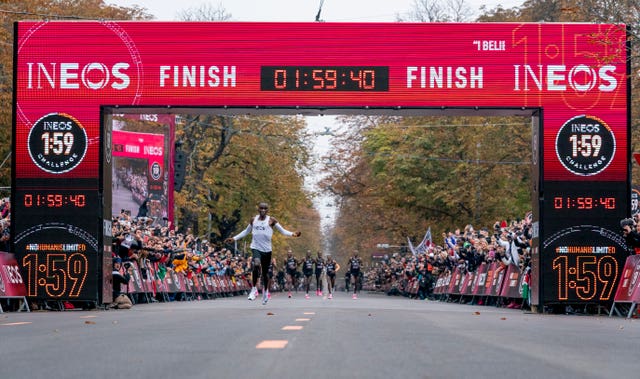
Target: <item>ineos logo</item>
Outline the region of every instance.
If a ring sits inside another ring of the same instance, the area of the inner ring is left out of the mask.
[[[14,266],[4,265],[3,268],[10,284],[19,284],[23,283],[23,282],[18,266]],[[4,291],[5,289],[4,283],[2,283],[0,288]],[[0,277],[0,283],[1,281],[1,275]]]
[[[94,62],[88,63],[81,67],[79,63],[64,62],[60,63],[52,62],[27,62],[27,72],[28,78],[27,85],[27,89],[43,89],[47,88],[54,89],[68,89],[72,90],[79,89],[81,85],[85,88],[93,90],[99,90],[108,86],[113,89],[118,90],[123,90],[128,88],[131,81],[129,75],[125,72],[129,69],[130,64],[122,62],[116,63],[109,67],[105,63]]]
[[[581,64],[571,67],[564,65],[538,65],[536,66],[526,64],[522,65],[514,65],[514,91],[528,91],[535,87],[540,91],[544,90],[549,91],[566,91],[571,88],[576,92],[584,93],[590,91],[595,88],[602,92],[612,92],[617,88],[618,84],[614,65],[604,65],[598,68],[597,70],[587,65]]]

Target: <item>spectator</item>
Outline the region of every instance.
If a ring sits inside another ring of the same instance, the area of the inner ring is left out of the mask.
[[[8,198],[2,198],[0,201],[0,251],[4,251],[8,252],[10,245],[10,232],[11,228],[10,224],[11,212],[11,206],[10,202]]]
[[[621,220],[620,224],[622,229],[622,233],[628,246],[635,251],[636,255],[640,253],[640,224],[633,218],[629,218]]]
[[[132,303],[128,296],[122,290],[122,285],[128,285],[131,278],[129,271],[130,267],[130,263],[127,264],[127,267],[123,268],[122,261],[118,256],[113,259],[113,302],[110,306],[110,308],[125,309],[129,309],[132,307]]]
[[[139,207],[138,212],[136,217],[139,218],[146,218],[148,213],[148,209],[149,197],[146,197],[142,203]]]

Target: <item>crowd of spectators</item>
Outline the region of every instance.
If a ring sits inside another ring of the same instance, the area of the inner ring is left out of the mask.
[[[365,272],[365,288],[385,289],[390,294],[405,294],[407,286],[413,279],[417,279],[419,284],[418,295],[420,299],[431,298],[433,287],[438,276],[442,273],[452,273],[457,267],[463,273],[475,271],[481,264],[497,262],[503,267],[510,265],[517,265],[522,272],[530,269],[530,242],[532,238],[532,213],[527,213],[525,217],[510,222],[498,221],[490,228],[484,228],[477,230],[471,225],[453,231],[443,232],[440,244],[434,241],[422,253],[400,255],[396,254],[375,264]]]
[[[11,204],[9,198],[5,197],[0,200],[0,251],[8,252],[10,245],[10,230],[11,208]]]
[[[502,268],[515,264],[523,273],[530,270],[532,227],[532,216],[530,212],[522,218],[510,222],[497,221],[489,228],[475,229],[472,225],[442,233],[440,241],[431,242],[426,249],[420,252],[387,256],[364,270],[363,288],[377,290],[384,289],[390,295],[407,295],[408,284],[418,282],[419,289],[417,295],[420,299],[433,298],[433,288],[436,280],[440,274],[447,274],[459,269],[462,273],[473,272],[482,264],[498,263]],[[227,276],[237,281],[250,279],[251,261],[249,254],[236,254],[227,248],[218,246],[196,236],[188,228],[183,232],[166,219],[161,224],[148,217],[132,217],[129,211],[121,210],[120,214],[112,218],[113,254],[114,262],[121,263],[126,270],[127,262],[136,262],[143,277],[147,275],[150,264],[156,264],[156,274],[162,280],[170,270],[189,276],[199,273],[207,275]],[[9,198],[2,198],[0,205],[0,250],[9,251],[10,209]],[[285,269],[283,261],[281,266],[274,267],[273,292],[285,287]],[[350,278],[345,277],[345,286],[348,290]],[[634,222],[633,226],[639,225],[637,235],[640,235],[640,222]]]
[[[135,201],[140,204],[149,196],[148,189],[148,179],[144,171],[141,173],[137,173],[131,168],[126,168],[122,167],[116,171],[116,180],[114,180],[114,184],[118,187],[121,183],[126,188],[130,190]]]
[[[166,182],[163,182],[161,191],[150,191],[149,186],[148,179],[145,171],[139,172],[132,167],[120,167],[115,172],[116,177],[113,181],[113,186],[114,190],[119,190],[121,185],[126,190],[130,191],[132,200],[138,205],[144,206],[146,212],[143,216],[153,217],[158,224],[162,217],[167,217],[167,203],[168,205]]]
[[[136,262],[140,268],[142,276],[146,276],[149,265],[157,262],[160,279],[164,278],[168,270],[172,270],[178,273],[183,273],[189,277],[195,273],[202,273],[210,275],[227,276],[238,279],[245,279],[250,272],[250,260],[243,256],[234,254],[231,250],[218,247],[206,240],[195,236],[188,228],[184,233],[179,231],[178,226],[172,226],[170,221],[165,221],[165,226],[154,224],[153,219],[146,217],[133,218],[127,210],[122,210],[118,216],[114,216],[112,223],[113,247],[113,257],[125,266],[127,262]]]

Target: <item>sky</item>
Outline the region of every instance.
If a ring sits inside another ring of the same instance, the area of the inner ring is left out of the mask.
[[[270,22],[295,21],[299,22],[314,21],[321,2],[323,1],[321,19],[328,22],[394,22],[398,13],[403,14],[412,8],[415,0],[213,0],[209,1],[201,0],[106,0],[105,3],[127,7],[137,5],[144,8],[158,20],[168,21],[177,20],[177,15],[181,10],[198,8],[204,4],[209,4],[215,7],[220,3],[232,16],[231,21],[266,21]],[[508,8],[521,5],[525,0],[465,0],[476,13],[482,4],[491,9],[498,5]]]

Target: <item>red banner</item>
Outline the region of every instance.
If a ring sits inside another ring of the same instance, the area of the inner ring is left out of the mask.
[[[481,295],[480,291],[484,288],[484,286],[486,279],[487,273],[486,275],[487,263],[483,263],[477,268],[476,272],[476,276],[474,277],[474,281],[472,287],[472,294],[475,295]]]
[[[218,108],[255,106],[293,108],[297,106],[340,108],[366,105],[370,107],[477,107],[544,108],[544,180],[566,180],[568,172],[556,155],[555,137],[566,122],[585,113],[610,128],[616,147],[597,178],[572,174],[574,180],[625,181],[628,166],[626,97],[627,87],[626,29],[624,25],[541,23],[536,24],[506,23],[217,23],[195,22],[186,23],[117,21],[23,21],[16,25],[16,153],[13,157],[17,179],[39,177],[75,177],[94,178],[98,170],[99,145],[95,143],[101,120],[99,106],[146,107],[153,112],[170,107],[214,107]],[[69,115],[86,130],[88,146],[77,168],[61,174],[52,174],[38,168],[27,151],[29,130],[41,117],[54,113]]]
[[[113,156],[116,156],[149,160],[157,159],[161,164],[165,153],[164,148],[165,144],[164,139],[164,135],[160,134],[140,133],[115,130],[112,132]]]
[[[128,262],[131,264],[131,268],[127,269],[131,277],[128,286],[128,293],[142,293],[146,292],[143,286],[143,282],[142,278],[137,262],[133,261],[134,262]]]
[[[522,298],[521,289],[521,282],[522,276],[519,267],[514,265],[510,264],[507,269],[502,288],[500,294],[500,296],[508,298]]]
[[[185,292],[184,279],[182,275],[177,273],[173,269],[168,269],[165,279],[168,288],[168,292],[172,293],[176,293]]]
[[[471,295],[475,278],[477,276],[477,272],[468,272],[465,276],[462,287],[461,288],[461,294],[466,295]]]
[[[463,276],[463,275],[460,271],[460,269],[456,267],[456,268],[451,276],[451,280],[448,284],[448,288],[446,292],[449,294],[460,294],[459,289],[460,281],[462,280]]]
[[[491,291],[492,285],[494,281],[494,276],[496,272],[496,268],[499,266],[496,262],[489,264],[486,270],[486,274],[481,282],[483,284],[479,284],[479,288],[476,295],[485,296],[491,295]]]
[[[26,297],[26,289],[16,260],[13,255],[5,252],[0,252],[0,297]]]
[[[627,258],[616,292],[614,302],[627,302],[640,303],[640,255],[632,255]]]
[[[493,296],[501,296],[501,291],[505,276],[506,276],[507,267],[499,263],[497,263],[489,289],[489,293],[486,295]]]
[[[214,276],[212,277],[213,283],[214,291],[216,294],[220,294],[223,293],[221,282],[219,277],[218,276]]]
[[[146,274],[143,275],[143,279],[148,292],[153,293],[151,294],[155,297],[157,293],[156,288],[156,286],[154,280],[156,274],[154,265],[149,262],[146,265]]]
[[[207,275],[204,275],[203,278],[204,282],[204,286],[206,290],[206,292],[210,294],[214,293],[213,280],[212,282],[211,276]]]
[[[168,287],[166,282],[166,270],[164,274],[165,276],[161,277],[162,276],[161,271],[159,268],[159,264],[157,262],[153,264],[154,272],[153,281],[154,279],[155,288],[156,292],[164,293],[168,293]]]

